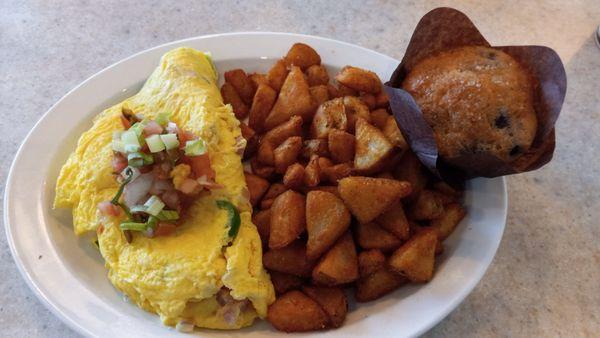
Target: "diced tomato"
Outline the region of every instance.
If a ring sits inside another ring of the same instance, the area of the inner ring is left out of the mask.
[[[208,153],[197,156],[183,156],[181,160],[182,162],[187,164],[191,166],[192,172],[195,178],[200,178],[198,177],[206,176],[206,180],[211,181],[215,181],[216,174],[214,170],[212,169]]]
[[[111,165],[112,163],[113,172],[118,174],[122,172],[122,170],[126,168],[128,164],[128,162],[126,158],[120,153],[116,153],[113,158]]]
[[[160,222],[159,222],[154,232],[154,236],[167,236],[175,232],[176,228],[176,225],[170,223]]]
[[[197,138],[192,132],[181,130],[183,129],[178,129],[177,134],[180,144],[179,148],[182,149],[185,147],[187,141],[193,140]]]
[[[201,191],[202,187],[200,185],[195,179],[187,178],[180,185],[178,190],[179,190],[185,194],[189,195],[193,195],[197,194]]]
[[[121,211],[120,207],[114,205],[109,201],[103,201],[98,204],[98,208],[101,213],[108,216],[119,216]]]
[[[122,114],[121,113],[120,117],[122,124],[125,130],[128,130],[131,126],[131,122]]]
[[[149,121],[144,127],[143,132],[146,137],[153,135],[160,134],[162,133],[163,129],[164,128],[155,121]]]

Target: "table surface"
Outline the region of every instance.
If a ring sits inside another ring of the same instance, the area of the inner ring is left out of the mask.
[[[136,52],[171,41],[199,35],[237,31],[284,31],[317,35],[354,43],[400,59],[418,19],[429,10],[444,5],[454,6],[468,14],[492,44],[539,44],[555,48],[565,64],[568,77],[567,97],[557,127],[557,146],[553,161],[540,171],[508,177],[509,205],[508,222],[503,240],[491,266],[479,284],[460,306],[425,336],[594,336],[600,332],[600,215],[600,51],[594,43],[594,32],[600,21],[600,7],[595,0],[531,2],[491,1],[463,1],[458,4],[435,1],[350,1],[320,2],[290,1],[265,4],[261,1],[222,1],[216,4],[199,1],[179,1],[175,4],[158,1],[23,1],[2,0],[0,4],[0,118],[0,174],[3,189],[12,159],[24,137],[45,111],[68,91],[94,73]],[[48,311],[36,298],[23,281],[12,259],[4,235],[0,235],[0,336],[68,337],[77,335]]]

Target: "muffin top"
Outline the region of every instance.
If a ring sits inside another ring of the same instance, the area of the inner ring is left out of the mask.
[[[440,155],[447,160],[463,155],[485,153],[493,155],[505,161],[512,161],[529,148],[536,134],[537,120],[534,105],[532,80],[527,71],[509,55],[499,50],[477,46],[465,46],[445,51],[425,59],[418,63],[404,79],[403,88],[411,94],[419,105],[428,124],[432,127]]]

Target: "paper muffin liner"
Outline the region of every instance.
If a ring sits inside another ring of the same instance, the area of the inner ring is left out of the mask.
[[[435,175],[447,181],[457,183],[473,177],[495,177],[535,170],[549,162],[552,158],[555,146],[555,133],[554,126],[560,112],[566,92],[566,76],[563,64],[555,51],[545,46],[506,46],[492,47],[466,15],[459,11],[451,8],[437,8],[426,14],[417,25],[410,41],[403,59],[385,86],[390,99],[390,106],[404,136],[412,149],[426,167]],[[510,163],[488,154],[471,154],[452,158],[452,164],[439,157],[433,131],[424,118],[422,112],[412,96],[401,88],[404,79],[414,66],[422,60],[437,53],[462,46],[484,46],[500,50],[510,55],[525,68],[529,71],[534,83],[534,106],[538,122],[536,135],[530,148]]]

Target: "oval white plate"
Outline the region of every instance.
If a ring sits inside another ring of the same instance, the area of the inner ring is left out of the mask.
[[[26,282],[45,305],[72,328],[85,335],[98,336],[162,336],[181,335],[176,330],[162,326],[157,316],[148,313],[125,301],[108,281],[102,259],[87,238],[77,238],[73,233],[70,212],[66,210],[52,210],[55,182],[60,168],[74,148],[79,135],[91,126],[91,119],[103,109],[135,93],[157,65],[162,54],[175,47],[187,46],[211,52],[220,72],[233,68],[242,68],[248,71],[266,71],[274,60],[283,56],[294,42],[306,42],[317,50],[331,72],[348,64],[373,70],[387,80],[399,62],[392,58],[364,48],[338,41],[310,36],[279,33],[234,33],[193,38],[163,45],[138,53],[99,72],[68,93],[45,114],[28,135],[19,150],[10,170],[5,193],[4,218],[8,240],[13,256]],[[364,336],[385,337],[413,336],[423,333],[441,320],[463,300],[480,280],[493,258],[500,242],[506,221],[507,197],[504,179],[475,179],[468,183],[465,199],[469,214],[445,243],[445,251],[439,259],[434,279],[429,284],[404,287],[382,299],[357,306],[351,301],[349,314],[343,328],[317,334],[330,337]],[[257,337],[279,335],[263,321],[250,328],[234,332],[200,330],[195,333],[202,336],[211,335]]]

